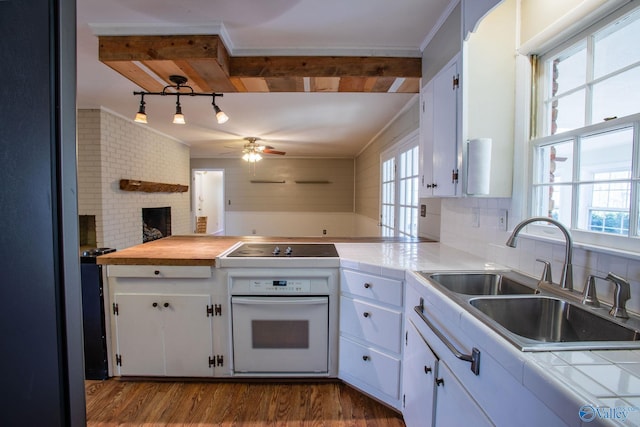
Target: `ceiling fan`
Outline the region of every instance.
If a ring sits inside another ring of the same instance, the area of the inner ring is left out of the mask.
[[[245,137],[244,139],[248,141],[248,142],[244,144],[243,153],[242,159],[248,162],[253,163],[258,161],[262,159],[262,154],[268,154],[283,155],[287,154],[283,151],[274,150],[274,147],[257,143],[261,139],[256,137]]]

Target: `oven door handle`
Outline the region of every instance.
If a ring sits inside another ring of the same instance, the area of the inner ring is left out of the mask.
[[[232,304],[261,305],[272,305],[276,304],[289,305],[307,305],[328,304],[328,297],[272,297],[266,296],[264,297],[231,297]]]

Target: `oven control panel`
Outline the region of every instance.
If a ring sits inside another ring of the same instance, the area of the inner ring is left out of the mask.
[[[306,293],[310,292],[311,282],[309,279],[285,279],[281,280],[265,279],[252,279],[250,282],[250,290],[257,292],[265,292],[277,294],[278,293]]]

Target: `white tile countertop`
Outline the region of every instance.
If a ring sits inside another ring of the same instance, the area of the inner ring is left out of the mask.
[[[551,352],[521,352],[466,310],[452,302],[444,293],[440,293],[447,301],[443,305],[460,324],[460,328],[467,336],[478,338],[487,352],[495,359],[534,395],[570,426],[640,426],[640,350],[555,351]],[[458,271],[505,270],[505,266],[487,262],[480,258],[438,243],[357,243],[336,243],[343,267],[357,269],[391,277],[402,278],[407,271]],[[588,419],[590,410],[595,416],[592,422],[581,421],[578,412],[582,408],[585,412],[584,420]],[[430,285],[423,279],[424,286]]]

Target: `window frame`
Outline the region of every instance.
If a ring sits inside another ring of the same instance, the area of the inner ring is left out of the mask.
[[[572,195],[570,216],[572,224],[567,224],[571,229],[575,243],[614,251],[621,250],[625,252],[640,253],[640,227],[639,223],[640,197],[640,112],[631,115],[595,123],[588,123],[592,118],[592,100],[591,87],[604,79],[593,79],[589,76],[586,83],[579,87],[569,89],[558,95],[565,95],[581,88],[586,89],[584,126],[570,130],[546,136],[541,136],[547,129],[551,132],[550,116],[546,106],[549,80],[546,68],[546,62],[564,52],[569,52],[580,43],[587,46],[587,74],[592,73],[590,56],[593,46],[593,36],[597,33],[626,15],[640,11],[639,5],[626,5],[589,26],[573,36],[538,56],[532,61],[536,66],[532,79],[532,94],[535,105],[531,112],[531,136],[527,143],[529,172],[527,182],[527,211],[530,215],[535,214],[537,209],[535,188],[545,184],[536,182],[536,175],[539,170],[539,160],[536,154],[538,147],[573,140],[574,167],[571,182],[561,184],[570,186]],[[579,148],[578,140],[583,137],[605,132],[628,128],[633,127],[633,145],[630,183],[629,234],[624,236],[577,229],[578,212],[577,212],[579,185],[587,182],[578,180]],[[527,233],[535,236],[556,238],[560,236],[555,229],[546,225],[532,224]],[[628,65],[605,75],[608,77],[616,76],[632,67]]]

